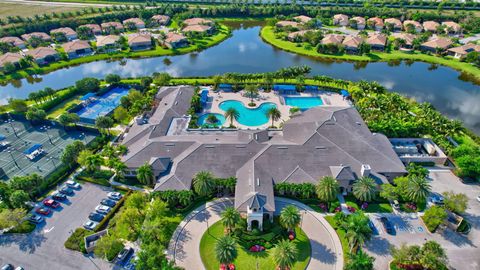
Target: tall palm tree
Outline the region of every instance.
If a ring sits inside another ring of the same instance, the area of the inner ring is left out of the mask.
[[[281,212],[280,218],[280,222],[288,231],[292,231],[300,222],[301,218],[299,211],[295,206],[291,205],[289,205],[282,209]]]
[[[250,99],[250,103],[254,103],[254,101],[253,99],[258,92],[258,88],[254,85],[250,84],[245,87],[245,91],[249,97]]]
[[[127,168],[127,167],[124,162],[123,162],[119,159],[113,163],[113,169],[118,179],[123,179],[125,175],[125,171]]]
[[[227,207],[221,215],[223,224],[226,229],[226,230],[229,235],[233,230],[234,227],[239,223],[240,219],[241,219],[240,214],[235,208],[231,207]]]
[[[137,169],[137,178],[140,182],[140,183],[148,185],[152,185],[155,179],[155,178],[151,165],[147,163],[146,163],[142,165]]]
[[[230,126],[232,127],[233,125],[233,121],[239,119],[240,115],[237,109],[236,109],[232,107],[228,109],[227,110],[224,115],[225,118],[230,120]]]
[[[269,111],[266,112],[266,116],[272,120],[272,125],[270,126],[274,127],[274,122],[279,120],[281,117],[281,112],[275,107],[273,107],[267,110]]]
[[[345,237],[347,238],[351,252],[355,250],[359,247],[363,245],[366,241],[370,239],[372,231],[369,225],[368,226],[369,219],[363,212],[359,211],[355,213],[350,215],[349,215],[341,225],[341,226],[346,232]]]
[[[426,199],[430,193],[431,189],[430,185],[425,178],[419,177],[412,177],[410,178],[409,179],[409,183],[406,192],[407,198],[408,198],[412,201],[418,203],[426,200]]]
[[[213,181],[214,177],[212,173],[207,171],[199,171],[195,176],[193,180],[193,188],[196,193],[201,196],[206,196],[211,193],[213,186]]]
[[[371,178],[369,177],[360,177],[352,186],[352,191],[354,196],[361,201],[365,202],[369,202],[373,200],[375,198],[377,190],[377,185],[375,181]]]
[[[271,253],[272,258],[277,266],[279,270],[285,270],[290,269],[290,267],[294,265],[294,264],[297,259],[298,254],[298,250],[295,244],[294,243],[287,240],[281,240],[273,249]]]
[[[360,249],[356,254],[354,253],[349,253],[348,256],[348,260],[344,268],[346,270],[369,270],[373,269],[373,262],[376,260]]]
[[[317,196],[321,201],[328,202],[334,201],[339,191],[339,186],[338,182],[335,178],[328,176],[326,176],[321,179],[320,180],[316,187],[316,190]]]
[[[236,243],[235,239],[230,236],[226,235],[228,236],[223,236],[218,239],[215,246],[215,255],[218,261],[223,264],[229,264],[231,263],[237,258],[238,254]]]

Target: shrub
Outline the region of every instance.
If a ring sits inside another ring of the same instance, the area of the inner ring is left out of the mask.
[[[427,228],[430,232],[434,232],[440,224],[442,224],[447,217],[447,215],[446,211],[442,207],[436,206],[432,206],[432,207],[426,210],[424,216],[423,214],[422,218]]]
[[[132,191],[127,192],[124,196],[123,196],[111,210],[97,226],[94,231],[97,232],[103,230],[106,226],[110,220],[118,211],[123,205],[128,196],[130,195]]]
[[[33,231],[36,227],[36,225],[31,223],[32,222],[27,221],[23,221],[20,225],[13,228],[8,231],[7,233],[29,233]]]
[[[93,233],[83,228],[77,228],[64,243],[65,248],[77,251],[81,251],[82,253],[86,253],[85,247],[85,243],[84,238],[89,235],[93,234]]]

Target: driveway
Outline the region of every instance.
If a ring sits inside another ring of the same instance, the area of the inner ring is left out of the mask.
[[[106,187],[85,183],[80,190],[75,191],[75,195],[70,197],[66,203],[61,203],[62,207],[53,211],[44,223],[38,225],[32,233],[24,235],[4,235],[0,236],[0,265],[10,263],[16,266],[22,266],[26,269],[44,270],[59,269],[112,269],[112,266],[106,261],[85,256],[79,252],[72,251],[64,248],[64,242],[76,228],[81,227],[84,222],[88,219],[88,215],[111,190]]]
[[[233,206],[233,199],[219,199],[198,208],[185,218],[177,228],[170,242],[167,257],[172,260],[174,260],[177,265],[186,269],[204,269],[199,252],[200,241],[208,226],[213,224],[221,219],[220,214],[226,207]],[[276,197],[275,202],[278,215],[280,210],[287,205],[294,205],[301,210],[302,218],[301,227],[309,238],[312,248],[311,259],[307,268],[308,269],[342,270],[343,266],[343,254],[340,241],[334,230],[322,216],[307,206],[295,201]]]

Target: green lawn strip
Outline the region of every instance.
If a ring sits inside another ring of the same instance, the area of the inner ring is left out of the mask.
[[[221,222],[217,222],[211,226],[209,230],[203,235],[200,244],[200,254],[205,267],[208,270],[217,270],[219,267],[219,263],[215,257],[215,247],[216,239],[224,235],[224,229]],[[257,263],[260,270],[261,269],[273,270],[276,268],[273,261],[269,255],[269,251],[254,253],[247,251],[238,244],[238,256],[234,263],[237,269],[257,269]],[[308,238],[301,229],[297,228],[296,230],[297,238],[295,241],[297,243],[297,247],[299,251],[299,257],[297,262],[292,268],[292,270],[296,270],[305,269],[309,262],[311,251],[311,247]]]
[[[296,43],[278,39],[275,36],[272,26],[264,26],[261,31],[261,36],[264,41],[276,47],[290,52],[314,57],[334,59],[339,59],[351,61],[378,61],[401,60],[409,60],[420,61],[447,66],[462,72],[468,73],[477,80],[480,80],[480,69],[468,63],[459,61],[459,60],[449,57],[441,57],[425,54],[418,52],[409,52],[393,51],[389,53],[373,52],[366,55],[336,54],[322,54],[317,52],[314,48],[308,49]]]
[[[369,213],[391,213],[394,211],[389,203],[369,203],[367,208],[363,211]]]
[[[85,170],[84,170],[77,176],[76,180],[80,181],[89,182],[105,186],[111,186],[109,182],[109,179],[115,174],[111,171],[105,170],[100,170],[92,173]]]
[[[33,231],[36,227],[36,225],[27,220],[24,220],[20,225],[15,227],[11,229],[7,232],[5,232],[6,234],[19,233],[29,233]]]
[[[329,215],[331,216],[325,216],[325,218],[329,224],[333,227],[337,234],[339,238],[341,243],[344,256],[344,259],[349,252],[348,243],[348,241],[345,236],[346,232],[342,229],[337,227],[333,215]]]
[[[67,109],[73,107],[71,106],[76,105],[80,103],[80,95],[78,95],[64,101],[53,108],[52,108],[51,112],[47,115],[47,118],[54,119],[55,119],[67,111]]]

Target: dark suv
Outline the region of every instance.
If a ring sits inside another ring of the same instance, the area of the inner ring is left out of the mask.
[[[380,220],[384,228],[387,233],[393,235],[395,234],[395,230],[393,225],[392,224],[388,219],[387,217],[381,217]]]

